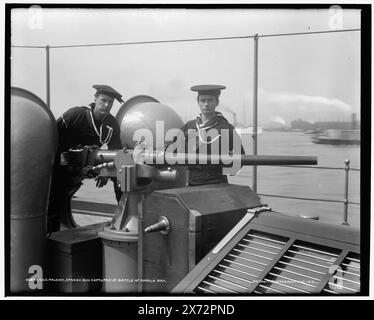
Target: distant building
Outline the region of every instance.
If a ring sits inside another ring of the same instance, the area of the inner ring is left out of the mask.
[[[315,125],[313,123],[306,121],[305,121],[301,119],[296,119],[298,120],[293,120],[291,123],[291,127],[292,129],[296,129],[305,131],[308,130],[315,129]]]
[[[318,129],[323,130],[333,129],[354,130],[359,130],[360,128],[360,121],[356,119],[356,114],[353,113],[351,116],[351,121],[317,121],[313,123],[301,119],[293,120],[291,123],[291,128],[294,129],[300,129],[305,131],[308,130],[314,130]]]
[[[340,122],[334,121],[336,122],[331,121],[321,122],[316,122],[316,127],[317,127],[324,130],[331,129],[335,129],[354,130],[359,130],[360,128],[360,121],[355,120],[357,121],[354,122],[350,121]]]

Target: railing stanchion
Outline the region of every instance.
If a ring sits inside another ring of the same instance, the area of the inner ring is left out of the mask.
[[[258,96],[258,41],[259,37],[257,33],[254,37],[254,68],[253,75],[254,73],[253,82],[253,131],[252,135],[253,141],[253,155],[257,155],[257,134],[258,128],[257,128]],[[253,170],[252,187],[253,191],[257,192],[257,166],[253,166]]]
[[[349,226],[348,219],[348,206],[349,202],[348,198],[349,186],[349,174],[350,166],[349,168],[350,162],[351,161],[347,159],[346,161],[345,159],[345,184],[344,203],[344,214],[342,226],[343,225]]]

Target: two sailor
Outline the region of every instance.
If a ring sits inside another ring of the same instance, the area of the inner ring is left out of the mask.
[[[69,170],[69,166],[64,165],[61,160],[63,153],[79,146],[95,146],[100,148],[106,145],[108,149],[121,149],[120,130],[117,121],[110,113],[114,100],[123,103],[121,94],[111,87],[106,85],[93,85],[96,90],[93,102],[86,106],[73,107],[64,113],[57,121],[59,140],[52,182],[48,214],[48,233],[59,230],[61,222],[68,227],[73,227],[70,221],[59,221],[66,218],[65,213],[70,211],[70,196],[78,190],[82,183],[79,175],[75,176]],[[192,91],[197,92],[197,102],[200,109],[200,113],[197,118],[187,122],[181,129],[187,152],[212,154],[237,153],[244,154],[244,150],[233,126],[221,113],[216,111],[219,104],[220,91],[226,88],[220,85],[198,85],[191,87]],[[189,186],[219,183],[227,183],[227,176],[223,171],[223,167],[219,165],[196,165],[188,167],[189,176],[188,181]],[[106,177],[97,176],[97,187],[102,187],[108,182]],[[118,187],[115,179],[113,179],[116,198],[118,202],[121,196],[121,191]],[[63,193],[67,197],[60,197]],[[214,137],[210,134],[215,131]],[[227,140],[223,139],[226,135]]]

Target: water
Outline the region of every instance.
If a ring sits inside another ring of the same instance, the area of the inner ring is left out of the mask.
[[[344,200],[344,190],[345,170],[319,170],[308,168],[299,168],[259,166],[257,189],[258,193],[308,198],[339,200]],[[258,154],[271,155],[317,156],[318,160],[318,166],[345,168],[344,160],[349,159],[351,168],[360,169],[360,146],[336,146],[315,144],[311,142],[310,135],[296,132],[265,132],[258,136]],[[333,203],[286,199],[261,196],[263,203],[267,204],[275,211],[294,216],[301,214],[318,215],[321,221],[334,224],[340,224],[343,220],[344,203]],[[80,199],[89,201],[115,203],[113,188],[110,182],[106,187],[100,189],[96,188],[93,180],[86,180],[84,185],[76,195]],[[351,170],[349,176],[349,201],[360,203],[360,172]],[[252,186],[252,167],[243,167],[237,175],[229,178],[230,183]],[[348,222],[353,227],[358,228],[360,223],[360,207],[356,205],[349,205]],[[246,136],[243,142],[247,155],[252,153],[252,142],[250,136]]]
[[[319,170],[308,168],[299,168],[258,166],[257,193],[320,199],[339,200],[344,200],[344,194],[345,170]],[[350,159],[350,167],[360,169],[360,146],[339,146],[316,144],[312,143],[310,136],[303,133],[293,132],[265,132],[258,136],[258,154],[268,155],[283,155],[316,156],[318,160],[318,166],[329,167],[345,167],[344,160]],[[263,201],[268,204],[273,210],[292,215],[307,214],[319,216],[321,221],[337,224],[342,223],[344,207],[342,203],[313,202],[301,200],[285,199],[270,197],[262,197]],[[360,172],[351,170],[349,174],[349,201],[360,203]],[[252,186],[252,167],[243,167],[237,176],[231,177],[230,182]],[[356,205],[349,205],[348,220],[350,225],[358,228],[360,223],[360,207]],[[246,153],[251,153],[251,142],[249,137],[245,144]]]

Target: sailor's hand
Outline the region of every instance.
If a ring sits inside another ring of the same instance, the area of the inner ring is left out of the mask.
[[[67,156],[67,153],[66,152],[62,152],[60,155],[60,166],[67,166],[69,164]]]
[[[95,150],[99,148],[99,146],[97,145],[90,145],[86,146],[86,147],[91,150]]]
[[[95,179],[96,183],[96,187],[100,188],[106,185],[108,181],[108,178],[103,176],[97,176]]]
[[[92,166],[86,166],[81,169],[81,175],[85,178],[91,179],[97,177],[98,172],[96,170],[92,170]]]

